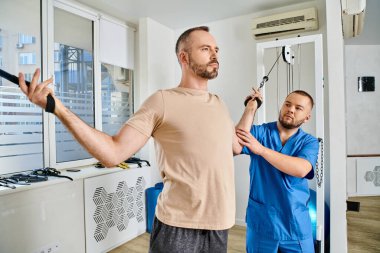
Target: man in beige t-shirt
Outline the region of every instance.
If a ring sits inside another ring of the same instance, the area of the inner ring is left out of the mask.
[[[47,86],[53,80],[49,79],[37,85],[40,70],[37,70],[29,87],[26,86],[23,75],[19,75],[21,88],[31,101],[41,107],[46,109],[48,93],[55,99],[54,113],[84,147],[96,158],[108,167],[118,164],[141,149],[152,135],[155,141],[158,164],[164,184],[163,190],[159,197],[150,242],[150,252],[158,253],[163,252],[177,253],[196,252],[227,252],[228,229],[233,226],[235,218],[235,196],[233,154],[238,154],[242,148],[238,142],[233,123],[226,107],[219,97],[208,92],[208,80],[218,76],[218,48],[215,40],[207,27],[197,27],[185,31],[179,38],[176,44],[176,54],[182,70],[182,78],[177,88],[157,91],[144,102],[141,107],[121,129],[117,135],[110,136],[88,126],[61,103]]]

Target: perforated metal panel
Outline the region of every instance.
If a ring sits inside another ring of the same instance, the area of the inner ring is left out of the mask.
[[[102,187],[96,188],[94,193],[93,200],[96,206],[93,216],[94,220],[97,225],[94,234],[94,239],[98,242],[106,238],[109,229],[116,227],[120,231],[127,229],[129,223],[129,219],[135,218],[140,223],[144,221],[145,219],[143,215],[144,205],[143,199],[142,199],[145,187],[145,181],[142,176],[138,178],[135,186],[129,187],[125,181],[119,182],[115,192],[109,193]]]
[[[145,190],[147,187],[147,172],[148,168],[144,167],[142,168],[137,168],[87,179],[85,181],[85,199],[86,209],[85,213],[86,221],[86,251],[91,253],[98,252],[104,252],[145,232],[146,228],[145,195]]]

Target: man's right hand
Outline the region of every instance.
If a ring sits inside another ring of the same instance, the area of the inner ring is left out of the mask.
[[[255,114],[257,109],[258,109],[258,102],[256,101],[261,101],[261,103],[263,99],[259,89],[256,89],[252,88],[253,91],[252,91],[251,95],[246,98],[250,101],[248,101],[242,116],[240,120],[236,126],[236,129],[242,129],[247,132],[249,132],[252,126],[254,119]],[[239,148],[242,148],[243,144],[239,141],[238,145],[242,146]],[[236,132],[236,138],[240,138]]]
[[[263,101],[263,99],[262,94],[261,94],[259,89],[256,89],[252,88],[252,93],[248,96],[247,96],[246,100],[249,99],[249,100],[246,106],[252,109],[258,109],[259,100],[261,102],[260,105]]]
[[[28,98],[32,103],[37,105],[42,108],[45,109],[47,104],[47,96],[50,94],[56,101],[56,97],[54,95],[53,91],[49,88],[48,87],[49,84],[53,82],[53,77],[50,78],[40,83],[38,83],[38,82],[40,75],[40,70],[38,67],[34,73],[34,74],[29,86],[27,86],[25,82],[25,78],[23,73],[19,73],[19,82],[20,88],[22,91]]]

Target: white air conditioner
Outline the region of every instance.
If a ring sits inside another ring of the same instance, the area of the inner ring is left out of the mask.
[[[318,23],[317,12],[316,8],[309,8],[307,9],[299,10],[267,16],[253,19],[252,26],[252,30],[253,34],[256,39],[266,38],[279,36],[287,34],[304,32],[318,29]]]
[[[341,0],[342,8],[342,22],[343,32],[344,38],[356,37],[357,36],[362,32],[364,23],[365,12],[366,4],[366,0]]]

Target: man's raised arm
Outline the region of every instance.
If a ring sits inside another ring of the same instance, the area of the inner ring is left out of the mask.
[[[131,156],[144,146],[149,138],[130,126],[124,125],[116,135],[110,136],[88,125],[62,104],[62,103],[58,98],[54,96],[53,91],[47,87],[54,80],[51,78],[38,84],[38,82],[40,75],[40,70],[37,69],[29,86],[26,85],[24,75],[20,73],[19,76],[19,84],[22,91],[29,99],[33,103],[44,109],[46,108],[47,102],[47,97],[49,94],[55,99],[55,106],[54,113],[61,121],[79,143],[94,157],[107,167],[111,167],[118,164]]]
[[[253,90],[253,93],[250,95],[251,99],[247,104],[244,111],[242,116],[235,128],[236,129],[241,129],[247,132],[250,132],[251,127],[254,121],[255,114],[258,108],[258,104],[256,100],[257,99],[261,101],[262,102],[263,101],[261,93],[257,90]],[[235,133],[234,140],[233,151],[234,155],[236,155],[240,154],[243,147],[238,140],[239,140],[239,138]]]

